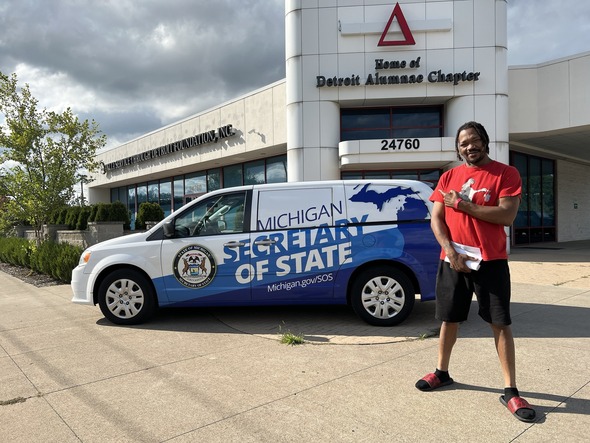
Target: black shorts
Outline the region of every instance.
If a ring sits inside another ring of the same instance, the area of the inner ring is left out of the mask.
[[[511,325],[510,308],[511,287],[510,280],[510,274],[507,260],[482,261],[479,270],[468,273],[462,273],[451,269],[449,263],[441,260],[438,268],[436,288],[436,319],[447,322],[462,322],[467,320],[473,293],[475,293],[478,301],[479,309],[478,315],[485,321],[495,325]]]

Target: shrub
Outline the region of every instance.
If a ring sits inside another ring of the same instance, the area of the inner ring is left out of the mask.
[[[86,230],[88,225],[88,219],[90,215],[91,211],[91,208],[87,206],[84,206],[79,213],[78,219],[76,225],[76,229],[79,230]]]
[[[97,205],[97,209],[94,220],[96,222],[103,222],[110,221],[111,204],[103,203],[98,203]]]
[[[52,211],[50,215],[48,220],[48,224],[57,224],[57,221],[59,217],[60,211],[61,210],[54,210],[56,211]]]
[[[35,271],[43,274],[52,275],[52,267],[56,259],[58,253],[58,249],[57,244],[51,241],[46,241],[41,243],[37,249],[36,253],[32,255],[31,259],[31,263],[30,267]]]
[[[60,225],[66,224],[66,219],[68,211],[68,209],[67,207],[60,210],[57,217],[55,221],[56,224],[62,224]]]
[[[29,268],[37,272],[49,275],[53,278],[65,283],[70,283],[72,271],[77,265],[83,248],[66,243],[55,243],[51,241],[44,241],[36,248],[36,242],[20,238],[10,237],[0,237],[0,261],[6,263]]]
[[[67,210],[71,207],[63,205],[55,208],[51,208],[51,212],[47,221],[48,224],[65,224],[65,219],[67,214]]]
[[[78,221],[78,218],[82,208],[78,206],[72,206],[67,209],[66,219],[65,220],[65,224],[67,224],[69,229],[75,229]]]
[[[95,222],[96,220],[96,216],[98,208],[98,205],[91,205],[90,208],[91,208],[89,217],[87,221],[88,222]]]
[[[135,225],[136,229],[145,229],[145,223],[149,221],[161,221],[164,217],[164,212],[158,203],[145,202],[140,204],[136,221]]]
[[[35,250],[36,246],[35,242],[23,238],[9,237],[0,237],[0,261],[19,266],[30,267],[31,257]]]
[[[111,208],[110,219],[112,221],[120,221],[124,222],[124,229],[130,229],[130,215],[128,210],[124,204],[120,201],[116,201],[111,204]]]
[[[72,273],[73,269],[78,265],[79,259],[84,249],[67,243],[59,243],[57,250],[57,260],[55,260],[51,275],[59,280],[67,283],[71,283]]]

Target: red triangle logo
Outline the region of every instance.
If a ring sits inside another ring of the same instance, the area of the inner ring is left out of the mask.
[[[409,45],[415,45],[415,41],[413,36],[410,30],[406,20],[401,10],[399,3],[396,4],[384,30],[381,36],[379,41],[378,46],[386,46]],[[386,36],[395,17],[401,29],[404,39],[402,40],[385,40]]]

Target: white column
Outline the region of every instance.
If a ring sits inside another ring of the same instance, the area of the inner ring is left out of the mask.
[[[303,181],[304,158],[303,153],[303,111],[302,88],[302,55],[301,42],[302,20],[301,5],[299,1],[290,0],[285,2],[285,25],[286,81],[286,106],[287,128],[287,178],[289,182]]]

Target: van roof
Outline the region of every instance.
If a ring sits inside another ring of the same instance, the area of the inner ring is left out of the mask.
[[[245,185],[232,188],[225,188],[214,191],[211,191],[211,193],[225,192],[229,190],[234,190],[267,189],[291,187],[311,188],[315,188],[346,184],[351,185],[357,185],[376,184],[395,186],[402,186],[414,188],[424,188],[433,189],[425,182],[416,180],[398,179],[367,179],[345,180],[338,180],[313,181],[295,182],[286,182],[265,184]]]

